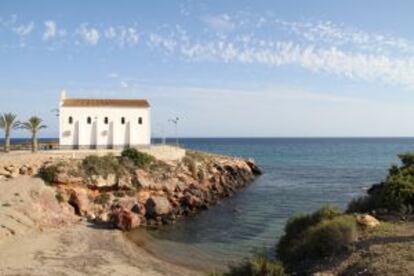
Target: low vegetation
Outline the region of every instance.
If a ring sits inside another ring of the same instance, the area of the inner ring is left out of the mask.
[[[239,265],[230,267],[229,271],[221,275],[223,276],[282,276],[287,275],[281,263],[277,261],[273,261],[264,256],[256,256],[250,259],[247,259],[240,264]]]
[[[51,184],[54,182],[55,177],[59,171],[60,164],[52,164],[54,165],[45,166],[40,168],[38,174],[39,177],[45,181],[45,183],[50,185]]]
[[[285,228],[285,233],[280,240],[277,246],[277,254],[279,259],[289,268],[297,268],[300,266],[306,266],[307,263],[327,257],[330,257],[350,250],[357,237],[357,225],[354,217],[350,215],[344,215],[335,207],[326,206],[321,208],[312,214],[295,216],[288,221]]]
[[[113,155],[98,156],[94,155],[90,155],[85,158],[81,163],[80,168],[84,175],[89,176],[96,176],[94,175],[102,176],[106,178],[109,174],[113,174],[118,176],[124,174],[124,169],[120,162],[118,158]]]
[[[130,160],[134,163],[134,165],[140,168],[144,168],[149,166],[149,165],[155,161],[154,157],[148,154],[141,152],[140,152],[134,148],[127,148],[129,149],[125,149],[122,153],[121,156]]]
[[[414,153],[407,153],[399,155],[402,165],[400,166],[392,166],[385,180],[381,183],[374,186],[370,190],[368,195],[354,200],[349,204],[348,209],[349,212],[369,212],[376,211],[380,213],[389,213],[414,214]]]

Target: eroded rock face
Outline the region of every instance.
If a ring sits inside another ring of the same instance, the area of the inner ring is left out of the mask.
[[[151,196],[147,201],[145,205],[147,217],[152,218],[159,216],[165,215],[169,214],[172,210],[172,207],[169,201],[166,197],[160,196]]]
[[[98,175],[94,175],[90,177],[88,185],[92,188],[109,188],[114,186],[118,184],[117,178],[115,174],[108,174],[106,177]]]
[[[76,184],[80,184],[83,182],[83,178],[79,177],[72,176],[68,174],[65,172],[60,172],[55,176],[54,181],[55,184],[63,185]]]
[[[84,215],[86,216],[90,210],[90,200],[89,200],[87,191],[84,189],[78,189],[76,190],[72,190],[69,192],[70,194],[69,198],[68,203],[74,207],[75,211],[76,214],[80,215]]]
[[[149,189],[154,188],[155,185],[150,176],[146,171],[142,169],[139,169],[135,171],[135,180],[138,186],[144,189]]]

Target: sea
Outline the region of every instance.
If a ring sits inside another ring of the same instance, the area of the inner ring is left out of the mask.
[[[323,205],[332,204],[344,210],[351,199],[365,194],[370,186],[383,180],[392,164],[398,164],[398,154],[414,150],[414,138],[179,138],[178,143],[186,148],[246,158],[253,158],[264,173],[246,188],[215,206],[194,216],[180,219],[174,224],[155,229],[138,229],[126,234],[129,239],[161,259],[203,271],[219,271],[256,253],[274,254],[276,243],[283,233],[286,220],[295,214],[311,212]],[[160,143],[160,139],[155,139],[152,143]],[[175,140],[168,140],[167,143],[175,143]]]
[[[220,271],[254,254],[275,253],[275,246],[284,231],[284,226],[289,217],[298,213],[312,212],[322,205],[331,204],[344,210],[351,199],[365,194],[370,185],[383,180],[392,164],[398,164],[398,154],[414,150],[414,138],[239,138],[210,138],[208,139],[179,139],[179,144],[187,148],[246,158],[253,158],[264,173],[248,187],[217,205],[194,216],[181,219],[175,224],[155,229],[139,229],[128,234],[129,238],[159,258],[185,266],[204,271]]]

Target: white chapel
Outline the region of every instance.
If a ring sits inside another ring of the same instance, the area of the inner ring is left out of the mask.
[[[151,140],[150,106],[147,100],[143,99],[96,99],[66,98],[66,91],[62,91],[59,109],[59,131],[60,147],[63,149],[106,149],[132,147],[143,145],[149,145]]]

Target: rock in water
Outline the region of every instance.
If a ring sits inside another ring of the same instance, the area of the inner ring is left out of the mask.
[[[261,175],[262,173],[262,172],[256,164],[252,159],[248,159],[246,162],[247,164],[250,168],[254,175]]]
[[[145,205],[147,217],[153,218],[157,216],[160,216],[169,214],[172,210],[171,204],[167,198],[162,196],[151,196],[147,201]]]

